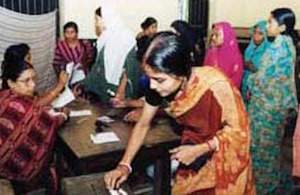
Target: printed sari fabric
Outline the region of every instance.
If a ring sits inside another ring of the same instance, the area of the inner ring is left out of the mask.
[[[299,112],[300,110],[300,106],[298,109],[298,114],[296,126],[295,131],[293,137],[293,172],[293,176],[298,177],[300,178],[300,116]]]
[[[182,144],[201,144],[213,138],[217,139],[219,143],[216,151],[204,155],[188,166],[180,165],[177,171],[176,179],[171,193],[175,195],[191,194],[196,195],[205,194],[226,195],[230,194],[239,195],[250,195],[255,194],[251,168],[250,147],[250,125],[240,93],[236,88],[222,72],[215,68],[209,67],[201,67],[192,69],[192,74],[185,88],[180,91],[166,109],[167,113],[176,118],[177,122],[184,127],[181,140]]]
[[[213,46],[209,48],[206,54],[203,65],[207,66],[212,66],[220,68],[233,82],[237,88],[240,88],[241,83],[243,74],[243,63],[242,56],[240,52],[236,37],[233,29],[229,23],[225,22],[221,22],[219,23],[214,24],[214,27],[218,29],[223,31],[224,37],[224,41],[222,45],[217,47]]]
[[[89,68],[89,66],[92,62],[94,58],[94,53],[93,48],[89,40],[78,40],[78,44],[73,48],[70,48],[68,44],[65,40],[59,40],[56,45],[55,54],[54,58],[53,65],[54,68],[56,73],[59,74],[59,72],[66,69],[66,65],[71,62],[75,62],[73,63],[76,64],[80,63],[82,66],[82,68],[85,72],[87,75]]]
[[[21,97],[8,90],[0,91],[0,103],[1,101],[0,110],[0,177],[11,180],[13,182],[24,183],[24,186],[30,186],[43,171],[44,171],[49,160],[54,141],[54,137],[57,127],[64,120],[60,117],[51,117],[45,109],[35,106],[35,101],[31,98]]]
[[[297,101],[294,78],[295,54],[295,49],[291,38],[280,34],[270,45],[262,57],[260,66],[257,72],[249,76],[249,80],[250,82],[248,86],[251,94],[251,99],[247,107],[251,122],[251,134],[252,138],[251,145],[251,153],[256,186],[258,194],[266,194],[271,193],[278,187],[288,190],[291,186],[285,173],[280,169],[281,159],[280,155],[281,151],[280,149],[284,133],[284,123],[290,109],[295,109],[297,105]]]
[[[246,49],[244,54],[244,58],[245,62],[252,63],[254,68],[257,70],[259,67],[261,58],[264,53],[269,45],[269,43],[267,37],[267,31],[266,27],[267,23],[266,21],[259,21],[255,26],[251,28],[251,39],[249,44]],[[250,76],[253,72],[249,70],[244,70],[242,82],[241,92],[244,99],[245,100],[246,100],[246,96],[248,83],[249,74]],[[260,28],[263,34],[264,38],[263,42],[259,45],[257,45],[254,43],[253,36],[255,28]]]

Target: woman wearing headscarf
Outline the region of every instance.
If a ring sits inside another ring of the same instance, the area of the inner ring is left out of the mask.
[[[251,122],[251,153],[257,192],[259,194],[288,194],[292,187],[290,179],[285,171],[281,168],[281,145],[284,134],[284,130],[285,122],[291,110],[296,109],[297,103],[294,75],[294,70],[296,55],[294,43],[298,40],[294,34],[295,16],[292,10],[285,8],[280,8],[272,11],[269,17],[267,31],[270,44],[261,58],[258,71],[249,76],[250,83],[248,89],[250,93],[250,101],[248,105],[248,112]],[[277,190],[279,190],[288,190],[285,192]]]
[[[241,92],[244,99],[244,102],[247,102],[247,91],[248,79],[249,75],[257,71],[259,67],[260,61],[262,56],[269,45],[269,42],[267,38],[267,22],[265,21],[259,21],[258,23],[254,25],[251,29],[251,39],[250,43],[246,49],[244,55],[244,62],[245,60],[244,68],[244,72],[242,82]]]
[[[135,48],[136,42],[134,35],[129,31],[115,12],[108,7],[99,7],[95,13],[95,18],[96,22],[95,27],[97,37],[98,35],[97,44],[97,55],[95,63],[92,67],[91,72],[86,81],[86,89],[89,91],[94,93],[100,97],[101,102],[108,103],[112,97],[123,98],[131,97],[135,99],[138,95],[139,81],[141,71],[140,64],[137,59]]]
[[[240,53],[236,37],[233,29],[228,22],[220,22],[213,25],[211,41],[211,45],[206,54],[203,65],[208,66],[212,66],[220,68],[233,82],[237,88],[240,88],[243,72],[243,62],[241,53]]]

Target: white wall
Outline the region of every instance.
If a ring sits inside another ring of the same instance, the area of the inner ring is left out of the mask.
[[[115,9],[118,14],[122,17],[125,24],[136,34],[140,29],[140,24],[146,17],[151,16],[158,20],[158,25],[159,30],[167,30],[172,21],[178,18],[178,0],[84,0],[60,0],[60,17],[61,31],[63,26],[67,21],[72,21],[76,22],[79,26],[79,38],[95,38],[94,27],[94,13],[96,9],[100,6],[108,5]]]
[[[210,25],[215,21],[219,21],[224,20],[231,22],[233,26],[246,27],[250,27],[259,20],[268,18],[270,13],[274,8],[283,7],[289,7],[295,12],[297,21],[296,26],[297,29],[300,29],[300,0],[210,0],[211,4],[210,16]]]

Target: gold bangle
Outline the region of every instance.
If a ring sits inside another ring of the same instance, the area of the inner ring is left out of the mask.
[[[130,174],[132,172],[132,168],[130,164],[128,163],[121,162],[117,165],[120,167],[125,167],[128,171]]]

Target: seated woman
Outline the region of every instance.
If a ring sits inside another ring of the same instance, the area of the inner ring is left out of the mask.
[[[206,54],[204,61],[204,65],[208,66],[212,66],[220,68],[233,82],[238,89],[240,88],[243,74],[243,62],[242,58],[234,31],[230,24],[226,22],[220,22],[214,24],[212,30],[211,42],[210,43],[211,45]]]
[[[138,90],[139,92],[139,81],[141,73],[140,63],[138,62],[135,49],[136,43],[133,35],[121,21],[115,12],[107,7],[101,7],[96,10],[95,15],[96,21],[95,28],[97,37],[98,35],[97,46],[97,55],[95,63],[92,67],[91,72],[85,82],[85,90],[97,95],[103,103],[108,103],[112,97],[122,98],[135,98],[139,97]]]
[[[64,32],[64,39],[60,40],[57,42],[55,52],[53,64],[54,69],[58,76],[62,70],[66,70],[66,65],[71,62],[74,62],[75,65],[80,64],[79,66],[84,70],[86,74],[89,72],[90,65],[94,59],[94,51],[92,46],[89,40],[79,39],[78,38],[78,27],[76,23],[74,22],[69,22],[65,24],[63,28]]]
[[[30,51],[30,47],[26,44],[25,43],[22,43],[17,45],[12,45],[6,49],[4,56],[4,63],[8,64],[12,64],[16,62],[24,60],[26,62],[30,64],[32,64],[32,56]],[[65,71],[61,71],[59,74],[58,82],[56,86],[51,90],[42,94],[37,94],[36,92],[36,97],[39,97],[39,105],[42,106],[46,106],[51,104],[57,97],[63,89],[67,80],[67,75]],[[77,95],[77,93],[75,89],[73,94]],[[4,66],[1,67],[4,68]]]
[[[53,116],[48,113],[48,108],[44,106],[40,103],[40,99],[34,96],[35,78],[35,72],[32,65],[22,60],[15,60],[11,61],[4,61],[2,65],[2,77],[3,81],[0,93],[0,100],[1,104],[0,109],[0,177],[12,181],[18,194],[23,194],[41,186],[43,182],[53,174],[49,174],[49,162],[51,157],[51,152],[53,147],[55,134],[58,128],[67,118],[67,110],[63,110],[61,114]],[[58,188],[55,185],[48,188],[54,190]],[[53,173],[53,168],[50,172]],[[57,184],[55,181],[53,184]]]
[[[267,22],[265,21],[259,21],[251,30],[251,39],[250,43],[247,47],[244,54],[244,72],[242,82],[241,92],[245,103],[247,103],[248,102],[247,97],[247,87],[250,82],[248,80],[249,76],[257,71],[259,67],[261,58],[269,45],[269,42],[267,38]]]
[[[199,67],[191,68],[191,61],[188,47],[182,37],[169,32],[156,35],[147,50],[143,62],[143,67],[150,80],[150,87],[146,96],[146,100],[141,117],[133,129],[123,158],[116,168],[106,174],[104,179],[108,188],[119,188],[120,184],[126,180],[132,170],[130,164],[144,140],[153,118],[162,100],[167,100],[169,104],[166,110],[169,115],[175,118],[183,127],[181,146],[170,151],[172,158],[180,162],[172,192],[173,195],[192,194],[220,194],[251,195],[255,194],[252,175],[250,151],[250,124],[241,97],[237,89],[227,77],[218,69],[211,67]]]

